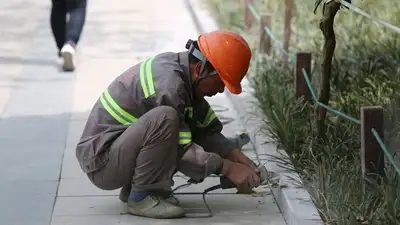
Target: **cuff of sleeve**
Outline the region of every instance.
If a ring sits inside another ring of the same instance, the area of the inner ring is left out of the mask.
[[[187,145],[191,143],[192,141],[192,135],[190,131],[183,131],[179,132],[179,145]]]
[[[226,138],[226,143],[225,145],[221,145],[220,151],[218,152],[219,154],[222,158],[227,158],[232,151],[237,148],[235,144],[231,144],[233,143],[227,139]]]
[[[218,175],[222,174],[223,164],[223,159],[221,158],[220,164],[215,173],[217,175]]]

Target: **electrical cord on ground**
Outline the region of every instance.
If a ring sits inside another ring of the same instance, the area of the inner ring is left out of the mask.
[[[193,218],[208,218],[213,216],[213,213],[206,199],[206,194],[207,194],[212,191],[219,189],[223,189],[237,187],[225,178],[220,180],[221,183],[217,185],[212,186],[206,189],[202,192],[200,192],[181,193],[182,195],[184,194],[188,195],[191,194],[202,194],[203,201],[205,206],[206,206],[208,213],[204,216],[199,216],[198,214],[195,216],[188,216],[186,217]],[[275,174],[275,172],[267,171],[264,167],[266,163],[264,163],[261,167],[259,162],[258,167],[260,168],[264,168],[264,173],[260,171],[260,178],[263,178],[261,182],[261,185],[267,185],[271,191],[272,193],[272,187],[277,184],[279,184],[279,179],[280,181],[279,175]],[[189,179],[186,184],[180,185],[174,189],[173,189],[171,193],[171,197],[176,200],[179,205],[179,201],[174,195],[176,191],[182,188],[187,187],[191,185],[196,182],[191,182],[191,179]]]
[[[232,182],[226,179],[224,179],[218,175],[214,174],[208,174],[206,170],[204,176],[205,177],[220,177],[220,181],[221,183],[210,187],[201,192],[181,193],[181,195],[198,194],[202,194],[203,201],[205,206],[206,206],[208,213],[204,216],[199,216],[197,215],[193,217],[195,218],[205,218],[212,217],[213,213],[206,199],[206,195],[210,192],[219,189],[233,188],[236,187]],[[199,183],[191,179],[190,179],[184,184],[180,185],[173,189],[170,195],[170,197],[174,199],[177,203],[178,204],[180,203],[179,199],[175,196],[177,190],[190,186],[190,185]],[[238,147],[241,149],[242,146],[246,144],[251,140],[246,132],[241,132],[236,138],[232,138],[237,142]],[[264,175],[264,179],[267,185],[268,183],[269,185],[270,190],[272,184],[270,180],[269,175]],[[264,167],[267,162],[265,162],[261,167],[261,162],[259,161],[258,165],[255,165],[260,168],[264,168],[265,173],[269,174],[268,173]]]
[[[208,204],[206,199],[206,195],[208,192],[216,190],[221,188],[221,184],[219,184],[214,186],[213,186],[206,189],[201,193],[202,192],[190,193],[187,194],[202,194],[203,201],[205,206],[206,206],[208,213],[206,216],[195,216],[195,218],[205,218],[212,217],[213,215],[212,211]],[[172,190],[171,197],[177,201],[179,205],[179,201],[174,195],[175,192],[180,189],[183,188],[190,186],[193,183],[188,182],[188,183],[181,185]]]

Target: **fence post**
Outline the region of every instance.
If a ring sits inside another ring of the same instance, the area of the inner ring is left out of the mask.
[[[286,51],[289,52],[290,39],[291,33],[291,22],[292,16],[293,0],[285,0],[285,6],[284,25],[284,41],[283,46]],[[288,55],[287,57],[284,53],[284,61],[288,62]]]
[[[251,29],[253,23],[254,17],[248,6],[248,4],[252,4],[253,6],[253,0],[244,0],[244,18],[245,26],[245,30],[248,31]]]
[[[379,136],[382,140],[384,139],[383,126],[383,108],[380,106],[371,106],[367,107],[361,107],[361,154],[362,176],[365,177],[368,173],[377,179],[378,175],[383,176],[385,175],[384,155],[382,150],[377,140],[370,129],[374,128]]]
[[[304,77],[302,70],[304,68],[307,73],[308,77],[310,81],[312,80],[311,73],[311,53],[302,52],[298,52],[296,55],[296,64],[295,77],[296,97],[298,98],[304,96],[304,100],[307,101],[312,102],[312,97],[311,92]]]
[[[271,14],[267,13],[262,13],[260,16],[260,32],[259,49],[260,53],[265,53],[270,54],[271,50],[271,39],[269,35],[267,34],[266,33],[264,29],[265,26],[269,28],[271,27],[270,22],[271,22],[270,17],[271,19]]]

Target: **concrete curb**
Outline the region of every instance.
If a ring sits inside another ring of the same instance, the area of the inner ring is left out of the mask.
[[[285,151],[277,149],[274,144],[268,144],[268,136],[259,132],[259,128],[262,123],[263,117],[256,105],[257,100],[252,95],[253,90],[249,82],[246,77],[242,82],[243,92],[241,95],[232,95],[229,91],[225,91],[237,111],[242,122],[250,137],[252,145],[256,151],[258,159],[261,163],[266,163],[267,170],[275,171],[280,175],[282,186],[271,188],[274,196],[287,224],[290,225],[312,225],[323,224],[322,220],[313,202],[309,193],[303,187],[299,187],[298,183],[302,184],[301,179],[297,173],[287,171],[278,166],[275,162],[272,161],[270,155],[276,156],[285,155]],[[201,0],[184,0],[187,7],[193,18],[194,22],[200,33],[210,32],[219,29],[213,18],[201,2]]]

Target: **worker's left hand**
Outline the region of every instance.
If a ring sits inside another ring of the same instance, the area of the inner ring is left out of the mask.
[[[237,162],[246,165],[251,168],[257,173],[259,173],[259,170],[254,162],[250,159],[243,153],[238,149],[235,149],[229,154],[227,159],[228,159],[233,162]]]

